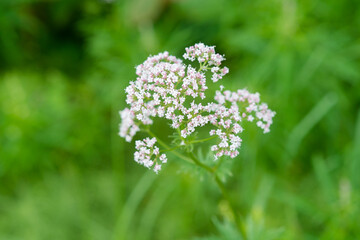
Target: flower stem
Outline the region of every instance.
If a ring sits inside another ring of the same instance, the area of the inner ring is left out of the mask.
[[[215,169],[208,166],[199,161],[196,157],[192,152],[189,152],[188,154],[195,164],[209,172],[214,178],[216,183],[218,186],[222,194],[224,199],[227,201],[231,211],[234,217],[235,223],[239,229],[244,240],[248,238],[247,237],[245,227],[241,216],[235,210],[235,208],[228,193],[224,184],[216,173],[216,167]]]
[[[196,140],[188,142],[189,144],[198,143],[199,143],[211,140],[217,137],[218,136],[213,136],[208,138]]]
[[[221,165],[223,161],[224,157],[220,157],[218,160],[217,164],[212,168],[216,171]]]
[[[179,145],[168,149],[162,150],[159,152],[167,152],[175,150],[182,147],[183,146]]]
[[[246,240],[247,239],[245,227],[243,221],[241,217],[235,210],[235,208],[228,193],[224,184],[220,179],[216,172],[218,165],[214,168],[212,168],[206,165],[199,160],[192,152],[188,152],[189,157],[187,157],[180,153],[176,151],[172,151],[174,150],[180,147],[181,146],[178,146],[171,148],[164,142],[157,137],[150,129],[145,129],[146,132],[151,136],[156,138],[160,145],[162,145],[165,149],[166,147],[165,151],[169,151],[180,158],[188,162],[190,162],[202,168],[208,172],[214,177],[215,181],[219,188],[222,194],[224,199],[227,201],[231,211],[234,217],[235,223],[239,229],[241,233],[244,240]],[[206,139],[198,140],[191,142],[192,143],[197,142],[201,142],[209,140],[215,137],[211,137]]]
[[[176,151],[172,151],[173,150],[175,150],[171,148],[164,142],[158,137],[149,129],[145,129],[146,132],[151,136],[156,138],[158,143],[165,148],[166,148],[165,151],[171,151],[171,154],[172,153],[178,157],[188,162],[192,162],[190,163],[194,162],[189,158],[181,154]]]
[[[244,240],[247,239],[246,231],[244,223],[242,217],[236,212],[233,204],[225,187],[225,186],[216,173],[215,175],[214,173],[215,181],[220,189],[224,198],[228,203],[231,211],[234,216],[234,219],[236,224],[239,229]]]
[[[195,164],[209,172],[211,174],[215,174],[215,173],[214,169],[204,164],[197,159],[195,155],[191,152],[188,153],[188,154],[191,159],[192,159]]]

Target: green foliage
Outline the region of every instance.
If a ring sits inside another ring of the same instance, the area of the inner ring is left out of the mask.
[[[280,239],[283,231],[282,229],[277,229],[269,230],[264,228],[263,224],[258,224],[254,223],[252,219],[249,219],[247,226],[247,229],[250,230],[248,234],[247,239],[252,240],[264,240],[262,239],[271,240]],[[228,222],[221,222],[216,220],[214,223],[218,232],[219,232],[217,236],[206,237],[194,238],[197,240],[242,240],[244,239],[238,231],[235,226]]]
[[[125,106],[124,88],[135,75],[134,66],[141,63],[148,55],[167,50],[180,57],[185,47],[200,41],[217,47],[218,52],[225,54],[230,72],[225,78],[227,88],[233,90],[246,87],[252,91],[259,91],[264,99],[277,113],[271,133],[264,135],[254,128],[248,128],[239,157],[233,160],[225,159],[219,169],[221,178],[230,190],[229,194],[244,221],[249,239],[360,239],[359,215],[360,211],[360,58],[360,1],[237,0],[163,1],[158,0],[90,1],[2,0],[0,4],[0,194],[0,239],[194,239],[240,239],[240,233],[233,223],[229,207],[223,200],[213,178],[206,173],[183,163],[175,155],[169,156],[169,162],[158,176],[133,163],[133,147],[117,136],[119,120],[118,111]],[[152,129],[166,142],[171,143],[168,126],[161,122]],[[205,163],[211,165],[213,161],[203,146],[202,150],[190,149]],[[220,83],[208,90],[215,92]]]

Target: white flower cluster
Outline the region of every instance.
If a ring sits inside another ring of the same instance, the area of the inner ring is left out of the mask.
[[[215,48],[200,43],[187,48],[183,57],[191,61],[197,60],[200,64],[200,68],[196,69],[190,65],[186,65],[180,60],[166,52],[150,57],[142,64],[136,68],[137,79],[126,88],[127,97],[126,102],[131,106],[120,112],[122,120],[119,134],[129,142],[143,125],[152,125],[155,117],[165,118],[171,121],[171,126],[175,129],[179,129],[183,141],[199,127],[210,125],[216,128],[210,131],[210,135],[217,135],[219,139],[218,144],[211,147],[216,159],[224,155],[234,158],[239,154],[238,150],[241,144],[242,139],[238,136],[243,130],[241,123],[244,120],[252,122],[256,119],[256,125],[263,129],[264,133],[268,132],[275,112],[271,111],[265,103],[260,103],[260,93],[251,94],[245,89],[234,91],[223,91],[224,86],[220,86],[221,90],[216,92],[215,101],[207,104],[195,103],[196,99],[204,99],[207,88],[205,72],[210,70],[212,81],[216,82],[229,72],[228,68],[220,67],[224,57],[219,54],[215,53]],[[152,141],[144,139],[143,143],[148,147],[143,146],[137,141],[137,152],[135,156],[136,161],[148,167],[152,166],[151,156],[155,155],[157,159],[157,148],[151,149],[147,142]],[[155,165],[156,172],[160,169],[159,165]],[[142,147],[142,152],[138,147]]]
[[[266,133],[270,131],[270,126],[272,123],[272,119],[275,115],[275,112],[271,111],[265,103],[260,104],[260,97],[259,93],[251,94],[245,89],[234,92],[228,91],[223,92],[219,91],[216,92],[215,99],[218,103],[213,105],[213,112],[215,113],[209,115],[211,119],[211,125],[216,126],[216,130],[211,130],[209,135],[217,135],[221,140],[220,144],[211,146],[211,150],[215,152],[215,159],[224,155],[230,156],[232,158],[236,157],[239,153],[237,149],[241,146],[242,139],[236,135],[240,133],[244,130],[240,124],[242,120],[252,122],[257,118],[257,126],[263,129],[263,132]],[[240,110],[239,106],[244,106],[245,111]],[[225,106],[230,105],[229,108]]]
[[[167,162],[167,158],[165,154],[160,154],[160,151],[158,147],[154,146],[157,141],[156,138],[146,138],[143,140],[139,140],[135,142],[136,147],[135,147],[137,151],[134,154],[134,160],[140,164],[143,165],[148,168],[152,167],[155,163],[153,170],[157,173],[161,170],[161,163],[165,163]],[[152,160],[153,155],[154,156],[154,160]]]
[[[216,82],[229,72],[229,71],[228,67],[220,68],[221,62],[226,59],[221,55],[216,53],[215,52],[215,47],[213,46],[207,46],[202,43],[198,43],[193,46],[186,48],[186,52],[183,56],[184,59],[187,59],[191,61],[195,61],[196,58],[200,64],[205,63],[207,63],[207,67],[204,70],[211,69],[213,82]]]

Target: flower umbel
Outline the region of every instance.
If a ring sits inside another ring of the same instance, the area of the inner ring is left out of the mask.
[[[156,138],[144,138],[146,139],[136,141],[135,143],[135,147],[137,151],[134,154],[134,160],[140,164],[146,166],[144,167],[150,168],[155,164],[154,168],[153,169],[157,174],[160,169],[161,169],[161,163],[165,163],[167,162],[167,158],[165,154],[160,154],[160,150],[159,149],[155,144],[157,142]]]
[[[170,121],[170,125],[179,133],[183,145],[192,144],[188,139],[199,127],[211,126],[210,136],[217,139],[217,143],[211,146],[215,159],[224,156],[237,157],[242,140],[240,136],[244,129],[242,125],[244,121],[256,123],[265,133],[269,132],[275,112],[269,109],[267,104],[260,102],[260,93],[251,93],[245,89],[240,89],[236,91],[223,91],[224,87],[220,85],[220,90],[216,92],[213,102],[202,105],[201,101],[206,98],[207,83],[206,72],[210,73],[212,82],[218,82],[229,72],[229,68],[220,66],[225,57],[215,52],[215,47],[200,43],[187,48],[183,58],[192,62],[196,61],[200,64],[198,68],[185,64],[179,59],[166,52],[150,57],[136,68],[137,80],[131,81],[126,90],[126,102],[131,106],[120,111],[121,121],[119,135],[130,142],[137,132],[143,129],[147,129],[153,124],[154,118],[164,118]],[[141,141],[136,141],[135,161],[146,167],[151,168],[157,173],[161,168],[161,164],[167,162],[166,154],[160,154],[159,148],[155,146],[156,138],[146,138]]]

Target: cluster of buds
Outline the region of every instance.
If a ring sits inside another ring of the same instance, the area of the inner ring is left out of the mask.
[[[144,138],[146,139],[136,141],[135,143],[135,147],[137,151],[134,154],[134,160],[140,164],[146,166],[144,167],[150,168],[154,165],[153,169],[157,174],[161,169],[161,164],[167,162],[167,158],[165,154],[160,154],[160,149],[156,146],[154,146],[157,141],[156,137],[151,139],[149,138]]]
[[[218,80],[222,79],[223,76],[229,72],[229,71],[228,67],[220,68],[221,62],[226,59],[221,55],[216,53],[215,52],[215,47],[213,46],[207,46],[202,43],[199,43],[187,48],[185,48],[186,52],[183,56],[184,59],[187,59],[191,61],[195,61],[197,59],[200,64],[200,71],[204,69],[203,68],[207,70],[210,69],[212,73],[212,78],[211,78],[213,82],[217,82]],[[207,63],[204,66],[203,63]]]
[[[179,130],[180,136],[185,144],[189,135],[193,134],[197,128],[209,125],[213,127],[209,134],[218,136],[218,144],[211,146],[215,159],[225,155],[233,158],[238,155],[242,140],[239,135],[243,130],[242,121],[256,122],[257,126],[263,129],[264,133],[269,132],[275,112],[271,111],[265,103],[260,103],[260,93],[251,94],[245,88],[234,92],[228,91],[223,91],[224,86],[220,86],[221,91],[216,91],[215,102],[210,102],[205,105],[195,102],[206,98],[205,92],[208,88],[205,73],[210,70],[212,82],[216,82],[229,72],[228,67],[221,67],[221,62],[226,59],[221,55],[216,53],[214,47],[200,43],[187,48],[183,58],[192,61],[197,60],[201,66],[197,69],[190,65],[186,65],[179,59],[166,52],[150,57],[142,64],[136,67],[137,80],[131,82],[125,90],[127,94],[126,101],[131,107],[120,112],[122,120],[119,134],[129,142],[141,128],[152,124],[155,117],[164,118],[170,121],[172,127]],[[166,159],[165,155],[158,156],[160,151],[152,145],[155,140],[146,139],[136,143],[135,161],[147,167],[151,167],[158,158]],[[154,169],[157,173],[160,169],[161,165],[157,164]],[[150,159],[155,155],[155,160]]]

